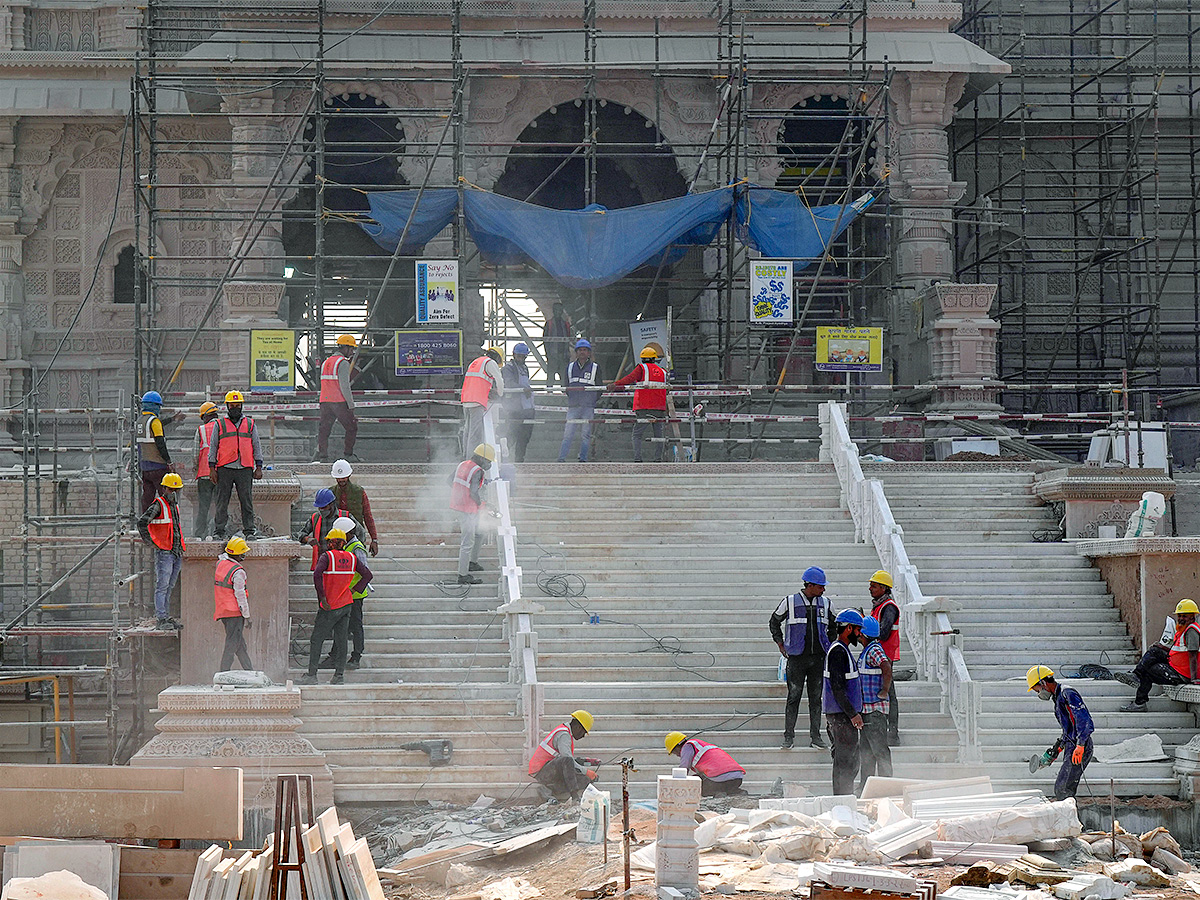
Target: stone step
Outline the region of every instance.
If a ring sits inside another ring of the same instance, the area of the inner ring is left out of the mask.
[[[738,704],[744,699],[774,698],[783,703],[785,687],[775,680],[713,681],[700,681],[688,683],[655,682],[648,679],[636,681],[619,679],[607,680],[587,678],[576,681],[562,679],[545,684],[546,716],[552,719],[559,717],[565,719],[573,709],[583,704],[594,713],[607,707],[622,709],[630,698],[641,700],[643,696],[659,700],[722,698],[723,703]],[[906,681],[896,683],[900,698],[911,697],[941,698],[941,686],[935,682]],[[701,714],[708,716],[709,712],[701,706]]]
[[[356,686],[371,684],[396,684],[399,678],[405,683],[444,683],[449,675],[456,674],[453,667],[441,665],[421,667],[415,666],[402,657],[394,657],[395,665],[387,665],[388,657],[375,660],[367,657],[363,668],[356,670],[348,670],[344,673],[347,685]],[[465,684],[507,684],[508,674],[508,657],[505,653],[503,665],[484,666],[476,662],[468,671],[465,667],[457,672]],[[318,672],[318,679],[321,685],[335,689],[341,686],[326,684],[334,672],[324,669]],[[305,669],[298,667],[293,663],[288,672],[288,678],[296,682],[305,674]],[[313,686],[304,686],[306,690]]]
[[[1014,608],[995,608],[981,609],[964,607],[949,614],[956,625],[971,624],[975,626],[996,624],[1011,627],[1014,620]],[[1071,619],[1074,626],[1079,627],[1101,623],[1121,623],[1120,615],[1116,608],[1111,606],[1076,606],[1071,608]]]

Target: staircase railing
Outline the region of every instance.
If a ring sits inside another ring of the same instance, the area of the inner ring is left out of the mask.
[[[544,690],[537,677],[537,635],[532,626],[532,615],[544,611],[544,607],[522,597],[522,571],[517,561],[516,541],[517,531],[511,515],[509,483],[500,476],[500,469],[506,455],[506,445],[497,439],[493,408],[489,408],[484,418],[484,441],[499,450],[496,458],[486,474],[494,491],[494,510],[499,519],[497,527],[497,545],[501,574],[498,613],[504,615],[504,635],[508,639],[510,652],[509,682],[520,685],[520,708],[524,721],[524,747],[526,760],[532,755],[541,738],[541,719],[544,708]]]
[[[946,598],[924,596],[920,587],[917,568],[910,561],[903,542],[903,529],[894,519],[880,480],[865,478],[859,460],[858,449],[849,436],[844,404],[829,402],[820,405],[821,461],[833,463],[839,481],[841,506],[849,511],[855,526],[855,541],[873,544],[883,568],[892,574],[895,583],[893,595],[901,610],[901,625],[916,660],[919,677],[925,680],[935,680],[942,685],[942,711],[950,714],[958,731],[960,760],[967,763],[979,762],[981,758],[978,731],[981,697],[980,684],[972,680],[961,649],[961,635],[951,626]]]

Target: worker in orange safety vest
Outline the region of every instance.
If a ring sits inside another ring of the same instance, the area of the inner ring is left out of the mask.
[[[244,670],[253,670],[244,635],[244,629],[249,629],[251,625],[248,601],[247,574],[242,563],[249,551],[248,543],[239,536],[233,536],[226,544],[223,552],[219,555],[214,574],[214,621],[221,621],[225,631],[225,643],[219,671],[231,671],[235,655]]]
[[[170,631],[179,630],[179,622],[169,616],[169,606],[170,596],[179,578],[185,549],[177,495],[183,484],[181,476],[176,473],[167,473],[162,477],[158,495],[137,521],[139,533],[145,542],[154,546],[155,568],[155,612],[158,630]]]
[[[332,654],[335,672],[329,684],[344,684],[344,671],[347,655],[347,641],[353,604],[353,588],[366,589],[372,578],[372,572],[355,554],[344,549],[347,538],[346,531],[332,527],[324,537],[329,549],[322,554],[312,575],[318,600],[318,610],[310,641],[310,655],[307,674],[299,681],[304,685],[316,684],[321,648],[326,639],[333,639]]]
[[[642,462],[642,443],[644,432],[648,427],[652,428],[655,441],[655,462],[661,462],[664,454],[664,421],[667,416],[668,385],[666,371],[657,364],[659,355],[655,348],[648,345],[640,353],[640,362],[628,375],[609,384],[607,390],[615,391],[630,385],[635,387],[632,407],[636,418],[632,433],[632,441],[634,462]]]
[[[481,584],[482,580],[473,573],[484,570],[478,559],[482,543],[482,535],[479,530],[479,516],[486,503],[483,491],[487,472],[494,463],[496,456],[494,447],[487,444],[480,444],[475,449],[472,456],[459,464],[453,476],[449,507],[459,513],[461,539],[458,566],[458,585]]]
[[[256,532],[252,493],[252,481],[263,478],[263,459],[258,434],[251,417],[243,415],[244,397],[240,391],[232,390],[225,394],[226,417],[219,419],[215,429],[209,452],[210,480],[216,486],[215,499],[214,534],[221,540],[225,540],[228,521],[228,506],[232,491],[236,486],[242,517],[242,534],[248,540],[252,540]]]
[[[728,753],[715,745],[696,738],[688,738],[681,732],[676,731],[666,734],[664,744],[668,753],[679,757],[683,767],[701,779],[701,796],[745,793],[741,788],[746,772]]]
[[[500,367],[503,363],[503,355],[499,348],[491,347],[469,364],[465,372],[460,397],[464,418],[462,445],[464,453],[483,442],[484,435],[483,420],[491,401],[502,398],[506,386]]]
[[[595,780],[600,760],[574,756],[574,741],[581,739],[591,731],[594,725],[594,717],[585,710],[575,710],[567,722],[553,728],[538,745],[530,759],[528,770],[529,775],[537,780],[544,792],[560,800],[577,799],[588,784]]]
[[[211,508],[215,485],[211,480],[211,467],[209,463],[209,454],[216,427],[216,422],[219,417],[219,409],[216,404],[210,401],[206,401],[199,406],[201,422],[197,429],[194,444],[196,451],[196,471],[197,503],[194,520],[194,536],[198,539],[203,539],[209,534],[212,523]]]
[[[342,424],[344,431],[344,458],[351,461],[359,461],[353,454],[358,428],[351,388],[352,358],[357,348],[357,341],[352,334],[342,334],[337,339],[337,351],[325,359],[321,367],[319,405],[319,419],[316,462],[330,462],[328,447],[329,440],[335,420]]]

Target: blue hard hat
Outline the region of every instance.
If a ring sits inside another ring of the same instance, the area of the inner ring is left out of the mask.
[[[162,397],[157,391],[147,391],[141,398],[142,405],[151,404],[155,404],[162,405],[163,402]]]
[[[528,355],[529,351],[528,345],[523,342],[519,342],[513,347],[512,352],[515,355]]]
[[[827,584],[826,576],[823,570],[818,567],[814,566],[806,569],[802,576],[803,582],[823,586]]]
[[[333,492],[328,488],[322,488],[316,494],[314,502],[314,507],[318,509],[323,508],[335,502],[335,498]]]
[[[847,609],[838,613],[835,620],[837,625],[850,625],[863,626],[864,620],[860,612],[853,609]]]
[[[587,339],[579,339],[575,345],[575,349],[591,349],[592,345],[590,343]]]
[[[862,628],[864,636],[871,638],[878,638],[880,634],[880,625],[878,620],[873,616],[867,616],[862,621]]]

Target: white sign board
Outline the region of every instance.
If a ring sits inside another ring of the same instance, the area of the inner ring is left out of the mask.
[[[750,324],[775,324],[792,323],[794,318],[793,291],[793,262],[789,260],[752,260],[750,264]]]
[[[635,365],[639,362],[642,349],[652,342],[658,344],[662,352],[662,356],[659,361],[659,365],[668,373],[672,370],[670,354],[670,325],[667,319],[632,321],[629,325]]]
[[[442,324],[459,322],[458,260],[422,260],[416,262],[416,324]]]

